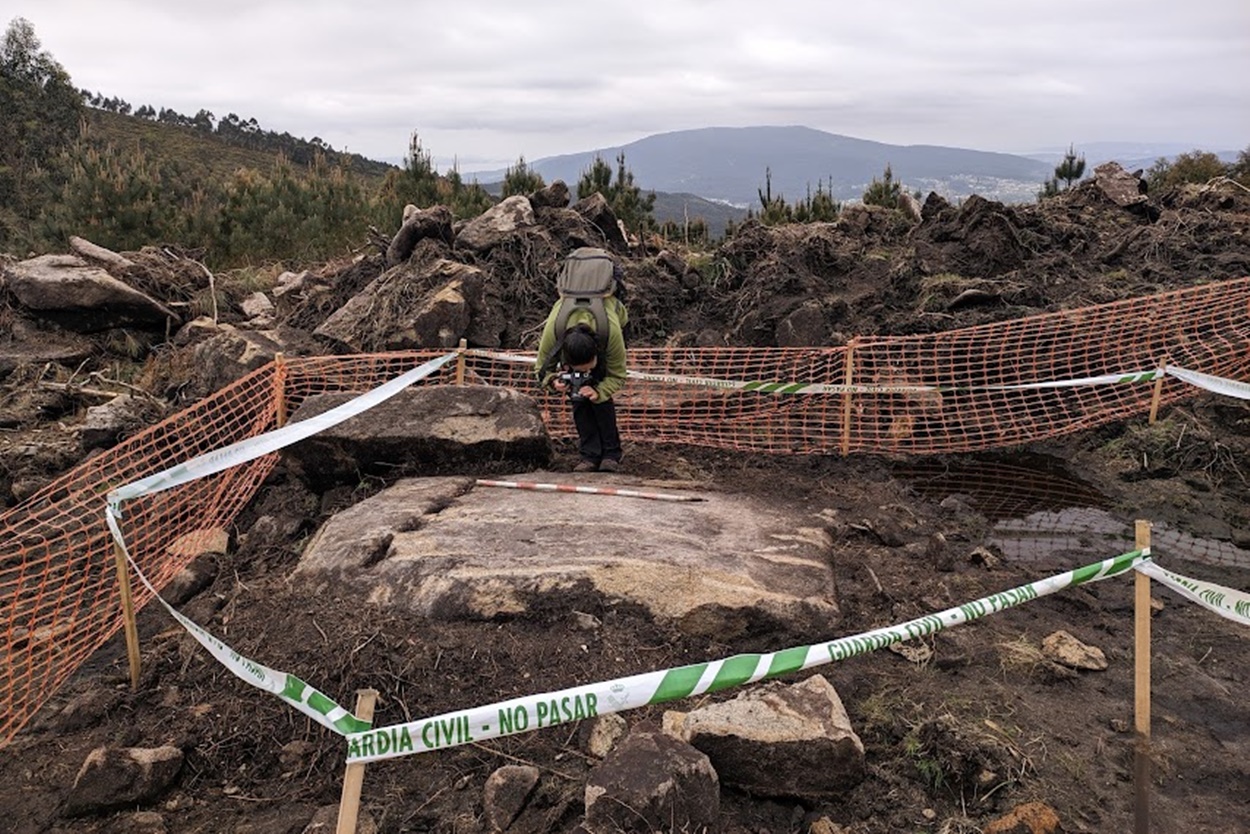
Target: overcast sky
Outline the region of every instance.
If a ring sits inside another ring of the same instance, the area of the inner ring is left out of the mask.
[[[1250,0],[873,0],[861,3],[830,0],[633,0],[629,3],[552,0],[465,0],[461,2],[277,0],[2,0],[3,24],[23,16],[78,86],[139,105],[256,119],[263,128],[325,142],[376,159],[403,157],[414,129],[441,171],[457,162],[462,172],[506,167],[523,154],[528,160],[622,145],[655,133],[711,126],[799,125],[891,144],[937,144],[981,150],[1019,152],[1102,141],[1169,142],[1206,150],[1241,150],[1250,144]]]

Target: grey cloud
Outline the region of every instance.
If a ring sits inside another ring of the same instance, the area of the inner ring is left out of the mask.
[[[993,150],[1097,140],[1190,141],[1245,147],[1250,134],[1250,4],[1239,0],[1190,0],[1182,5],[1156,0],[1050,0],[1040,3],[993,0],[878,0],[870,5],[805,1],[761,7],[757,0],[638,0],[624,8],[549,0],[479,0],[446,7],[378,0],[353,3],[223,0],[195,5],[151,0],[93,4],[72,0],[20,0],[45,45],[81,85],[140,104],[252,116],[270,129],[311,137],[375,157],[401,156],[414,128],[438,160],[515,160],[620,145],[651,133],[711,125],[798,124],[898,144],[946,144]]]

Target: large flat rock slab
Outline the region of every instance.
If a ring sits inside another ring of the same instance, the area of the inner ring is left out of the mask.
[[[731,636],[776,627],[827,633],[839,618],[828,533],[806,525],[798,513],[790,515],[748,497],[700,492],[698,502],[675,502],[592,494],[563,493],[481,486],[469,477],[408,478],[336,515],[319,530],[302,557],[295,576],[308,582],[344,580],[374,604],[405,606],[438,619],[485,619],[522,614],[536,606],[573,605],[574,593],[595,592],[605,601],[635,602],[690,634]],[[538,472],[521,476],[523,481],[640,489],[629,478]]]
[[[339,484],[355,484],[365,475],[433,475],[452,471],[460,474],[496,470],[500,467],[541,467],[550,464],[552,444],[535,399],[515,389],[481,385],[445,386],[416,386],[408,388],[367,410],[282,450],[289,469],[318,492]],[[316,417],[355,398],[351,391],[311,395],[290,418],[292,423]]]

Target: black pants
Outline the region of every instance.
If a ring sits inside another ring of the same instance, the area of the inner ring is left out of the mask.
[[[582,459],[598,463],[605,459],[620,461],[622,454],[621,442],[617,425],[615,403],[611,398],[601,403],[584,400],[573,403],[573,419],[579,435],[579,451]]]

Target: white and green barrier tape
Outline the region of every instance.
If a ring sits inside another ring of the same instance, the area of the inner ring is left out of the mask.
[[[1160,369],[1030,383],[1006,384],[972,384],[953,386],[863,384],[837,384],[785,382],[742,381],[681,375],[661,374],[629,370],[627,374],[630,378],[731,390],[786,394],[893,393],[959,393],[981,391],[1010,391],[1039,390],[1101,385],[1138,383],[1154,381],[1160,376]],[[1250,399],[1250,384],[1174,367],[1166,367],[1162,373],[1214,392],[1242,399]]]
[[[1060,590],[1122,574],[1149,558],[1149,550],[1137,550],[1065,573],[1007,590],[937,613],[899,624],[815,645],[792,648],[773,653],[738,655],[722,660],[652,672],[460,710],[425,719],[348,734],[348,762],[370,762],[442,749],[717,691],[857,656],[971,621]]]
[[[193,621],[178,612],[162,598],[126,552],[113,508],[109,507],[106,511],[106,520],[126,559],[142,583],[167,612],[178,622],[228,670],[242,680],[258,688],[278,696],[295,708],[326,728],[344,735],[365,730],[371,726],[371,722],[360,720],[333,700],[294,675],[275,670],[240,654]]]
[[[1176,367],[1166,367],[1167,374],[1195,386],[1223,395],[1244,400],[1250,400],[1250,383],[1237,381]]]
[[[1176,592],[1185,598],[1225,618],[1241,624],[1250,626],[1250,594],[1215,584],[1186,577],[1163,568],[1151,560],[1137,566],[1137,570]]]
[[[370,727],[370,722],[361,721],[325,695],[293,675],[271,669],[241,655],[165,603],[132,559],[120,527],[122,501],[166,490],[255,459],[283,448],[370,409],[442,367],[457,355],[452,353],[429,361],[371,390],[319,415],[213,451],[121,487],[109,493],[105,513],[106,523],[117,545],[141,581],[180,624],[231,672],[246,682],[277,695],[327,728],[344,734]]]
[[[627,370],[627,377],[633,379],[750,392],[786,394],[897,393],[954,393],[978,391],[1038,390],[1084,386],[1149,382],[1159,378],[1161,371],[1156,369],[1032,383],[943,386],[919,385],[847,384],[739,380]],[[1176,367],[1168,366],[1161,373],[1207,390],[1241,399],[1250,399],[1250,384]],[[468,349],[467,354],[483,356],[506,362],[531,364],[536,360],[533,356]]]
[[[195,457],[183,463],[133,482],[110,492],[107,501],[117,510],[123,501],[169,489],[250,461],[288,446],[362,413],[388,399],[437,370],[457,356],[454,352],[429,361],[373,389],[321,414]]]

